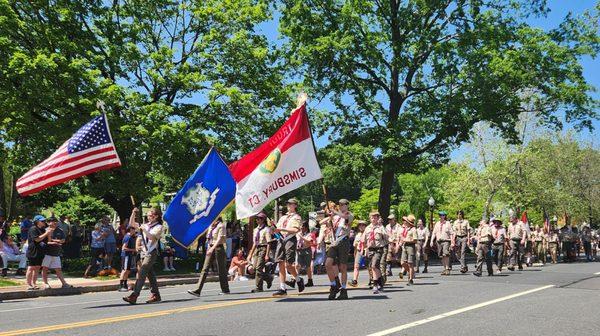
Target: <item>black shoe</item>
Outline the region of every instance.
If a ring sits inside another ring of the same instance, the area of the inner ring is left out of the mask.
[[[514,271],[516,269],[512,266],[506,268],[510,271]]]
[[[336,296],[338,292],[337,288],[334,286],[330,286],[330,290],[328,298],[329,300],[333,300],[336,299]]]
[[[467,268],[463,268],[459,271],[464,274],[465,273],[469,270]]]
[[[340,294],[337,299],[338,300],[348,300],[347,290],[345,288],[341,288],[343,289],[340,289]]]
[[[412,286],[414,283],[412,279],[410,279],[407,284],[407,286]]]
[[[268,276],[266,280],[265,281],[267,285],[267,287],[269,290],[272,286],[273,282],[273,276]]]
[[[368,284],[368,288],[371,289],[373,289],[374,285],[373,287],[373,282],[371,279]]]
[[[298,292],[300,292],[300,293],[304,291],[305,287],[305,285],[303,279],[299,277],[297,281],[296,281],[298,285]]]
[[[294,280],[290,281],[290,280],[286,281],[285,280],[285,284],[290,287],[293,288],[295,288],[296,284],[296,281]]]
[[[418,267],[415,271],[415,273],[418,273],[416,274],[420,273],[420,271]]]
[[[522,271],[520,270],[523,270],[523,268],[524,267],[520,266],[519,265],[518,270]]]
[[[481,277],[482,274],[479,272],[473,272],[473,275],[479,277]]]
[[[287,296],[287,290],[281,289],[277,290],[272,296],[274,297],[278,297]]]
[[[308,279],[307,283],[306,283],[305,287],[312,287],[314,286],[313,279]]]
[[[187,292],[192,295],[198,297],[202,296],[201,295],[201,292],[198,290],[193,290],[195,291],[189,290]]]
[[[355,280],[351,280],[353,281],[349,282],[349,285],[353,287],[357,287],[358,285],[357,281]]]
[[[393,276],[392,271],[390,270],[387,271],[387,276]]]
[[[252,293],[259,293],[265,291],[261,288],[254,288],[256,289],[252,289],[251,292]]]
[[[428,270],[427,267],[425,267],[422,273],[426,274],[427,272],[428,274]]]

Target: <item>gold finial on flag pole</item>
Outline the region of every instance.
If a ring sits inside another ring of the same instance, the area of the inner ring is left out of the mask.
[[[297,99],[297,108],[301,106],[306,102],[308,98],[307,94],[303,91],[299,93]]]
[[[105,109],[105,105],[104,101],[100,100],[99,100],[96,105],[97,108],[100,109],[103,114],[106,114]]]

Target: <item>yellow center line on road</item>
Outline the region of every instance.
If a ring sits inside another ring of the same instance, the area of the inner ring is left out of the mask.
[[[174,314],[221,308],[252,303],[266,302],[289,297],[295,297],[307,295],[322,294],[328,293],[328,291],[311,291],[279,297],[269,297],[242,299],[234,301],[188,307],[171,309],[152,312],[128,315],[123,316],[99,319],[61,324],[39,327],[22,329],[0,332],[0,336],[10,336],[31,334],[36,333],[70,329],[94,326],[104,324],[122,322],[132,320],[162,316]]]
[[[441,314],[417,321],[395,327],[378,332],[367,335],[370,336],[384,336],[392,334],[404,330],[421,325],[459,314],[465,312],[472,310],[478,309],[486,306],[505,301],[525,295],[529,294],[550,288],[555,287],[554,285],[548,285],[517,293],[485,302],[462,308],[445,313]]]

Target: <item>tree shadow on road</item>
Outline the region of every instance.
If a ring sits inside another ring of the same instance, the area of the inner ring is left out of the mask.
[[[290,302],[288,303],[297,302],[308,302],[331,301],[338,301],[336,300],[329,300],[328,297],[289,297],[285,298],[275,301],[278,302]],[[349,296],[348,301],[359,300],[380,300],[389,299],[386,295],[365,295],[363,296]],[[390,291],[385,291],[388,292]]]
[[[126,302],[122,302],[122,303],[111,304],[95,306],[85,307],[82,309],[91,309],[106,308],[110,308],[127,306],[131,306],[130,304]],[[191,298],[187,299],[165,300],[163,300],[159,303],[152,304],[154,305],[158,305],[166,303],[188,302],[189,301],[195,300],[194,298]],[[145,301],[140,301],[137,305],[149,305],[144,302]]]

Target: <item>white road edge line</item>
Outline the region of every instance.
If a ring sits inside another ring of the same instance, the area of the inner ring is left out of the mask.
[[[508,300],[518,297],[536,292],[550,288],[555,287],[554,285],[548,285],[537,288],[517,293],[510,295],[485,302],[462,308],[438,315],[410,323],[402,325],[392,328],[378,332],[367,335],[370,336],[382,336],[387,335],[411,328],[438,320],[472,310],[478,309],[483,307]]]

